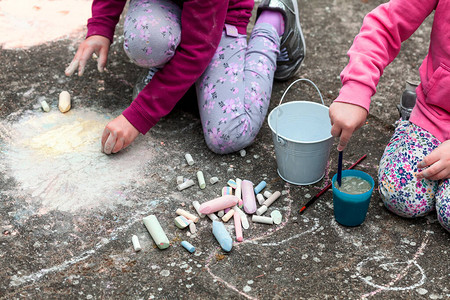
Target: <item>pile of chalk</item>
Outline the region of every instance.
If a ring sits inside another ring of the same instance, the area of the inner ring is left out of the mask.
[[[223,250],[227,252],[231,251],[233,244],[233,240],[224,223],[226,223],[233,218],[235,238],[238,243],[244,241],[243,230],[249,229],[248,215],[253,223],[271,224],[280,224],[282,220],[282,214],[277,210],[273,210],[269,216],[264,216],[270,206],[282,195],[278,190],[273,193],[267,190],[261,193],[266,186],[266,182],[262,181],[255,186],[251,181],[238,178],[227,180],[227,186],[222,187],[221,196],[201,203],[197,201],[191,201],[197,215],[179,207],[176,211],[177,217],[174,218],[175,225],[180,229],[189,228],[190,233],[194,234],[197,231],[196,224],[202,218],[208,217],[212,222],[212,233]],[[151,215],[144,218],[143,221],[153,240],[159,249],[165,249],[169,247],[170,243],[155,215]],[[177,176],[177,187],[180,191],[195,185],[194,180]],[[206,188],[206,182],[202,171],[197,171],[197,178],[200,189]],[[195,251],[195,247],[187,241],[182,241],[181,244],[185,249],[192,253]],[[136,236],[132,236],[132,240],[135,251],[139,251],[141,248]],[[193,165],[194,161],[189,153],[184,156],[188,164]],[[219,182],[218,177],[211,177],[209,181],[212,185]]]

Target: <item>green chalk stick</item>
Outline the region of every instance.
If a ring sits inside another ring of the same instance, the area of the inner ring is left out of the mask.
[[[159,249],[165,249],[169,247],[170,245],[169,241],[155,215],[150,215],[148,216],[143,218],[143,222]]]

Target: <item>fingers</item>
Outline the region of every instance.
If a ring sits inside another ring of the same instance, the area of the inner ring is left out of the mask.
[[[113,149],[114,149],[115,145],[117,141],[117,135],[114,133],[110,133],[105,143],[103,148],[103,152],[106,154],[111,154]]]
[[[99,72],[103,72],[105,68],[107,62],[108,52],[109,49],[106,47],[102,47],[99,52],[98,55],[99,56],[97,60],[97,67]]]
[[[124,144],[124,140],[123,138],[119,138],[116,143],[113,149],[112,148],[112,153],[116,153],[123,149],[124,147],[125,149]]]
[[[70,76],[73,75],[73,74],[78,67],[79,63],[79,60],[75,58],[74,58],[70,64],[65,70],[65,74],[66,76]]]
[[[107,139],[110,133],[109,129],[107,128],[105,128],[102,135],[101,142],[101,151],[104,152],[104,147]]]
[[[336,125],[333,125],[331,131],[331,135],[335,137],[339,137],[339,141],[337,149],[339,151],[343,151],[346,147],[351,137],[352,133],[349,132],[351,131],[341,129],[341,128]]]
[[[84,49],[86,50],[82,52],[79,64],[78,71],[78,76],[82,76],[84,73],[85,68],[88,61],[92,56],[92,54],[95,52],[91,49]]]
[[[427,168],[419,172],[416,176],[418,180],[425,178],[431,180],[437,180],[447,178],[448,174],[449,175],[447,170],[446,169],[444,164],[439,161],[432,164]],[[419,167],[420,163],[418,165],[419,169],[423,167]]]

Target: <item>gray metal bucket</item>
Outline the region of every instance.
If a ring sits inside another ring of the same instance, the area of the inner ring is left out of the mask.
[[[273,142],[275,147],[276,158],[279,176],[284,180],[290,183],[298,185],[307,185],[312,184],[321,180],[325,173],[331,147],[333,144],[333,138],[331,134],[331,124],[329,116],[329,108],[325,106],[321,93],[315,84],[311,81],[307,79],[298,79],[291,84],[286,90],[283,95],[278,106],[271,111],[268,118],[268,123],[272,133]],[[323,104],[307,101],[294,101],[281,104],[286,94],[292,85],[300,81],[305,81],[311,83],[317,90]]]

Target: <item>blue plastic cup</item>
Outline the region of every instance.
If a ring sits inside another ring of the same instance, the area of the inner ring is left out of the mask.
[[[337,173],[333,176],[332,180],[333,200],[335,221],[345,226],[356,226],[360,225],[364,222],[368,209],[374,186],[374,181],[372,177],[363,171],[357,170],[342,170],[342,178],[349,176],[359,177],[360,178],[368,181],[371,185],[371,189],[365,193],[357,194],[348,194],[337,189]]]

